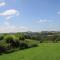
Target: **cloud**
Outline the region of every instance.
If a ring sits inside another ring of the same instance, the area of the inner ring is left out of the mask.
[[[5,21],[3,26],[0,26],[0,33],[4,33],[17,32],[21,32],[30,31],[30,28],[29,28],[25,26],[20,26],[12,25],[9,21]]]
[[[8,20],[15,16],[19,16],[20,14],[18,10],[14,9],[10,9],[5,11],[1,13],[0,12],[0,16],[2,16],[6,18],[6,20]]]
[[[19,26],[10,25],[8,26],[4,26],[0,27],[0,33],[5,33],[16,32],[21,32],[30,31],[30,29],[29,28],[24,26],[21,26],[17,27]]]
[[[48,22],[48,20],[44,20],[40,19],[41,20],[36,21],[36,23],[44,23]]]
[[[4,2],[0,2],[0,7],[5,6],[7,4]]]
[[[19,12],[18,11],[14,9],[9,9],[11,10],[7,10],[1,13],[0,12],[0,16],[8,16],[15,15],[19,15]]]
[[[58,11],[57,14],[60,14],[60,11]]]
[[[8,16],[7,15],[6,20],[10,20],[13,16]]]

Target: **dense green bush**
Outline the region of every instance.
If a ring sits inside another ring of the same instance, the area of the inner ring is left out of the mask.
[[[30,49],[30,47],[34,47],[38,46],[38,42],[35,40],[26,39],[26,43]]]
[[[0,35],[0,40],[3,40],[4,38],[4,36],[2,35]]]
[[[24,41],[20,41],[20,49],[24,49],[28,48],[28,44]]]
[[[4,40],[7,42],[5,43],[8,43],[10,47],[11,48],[15,48],[19,47],[19,40],[17,39],[18,38],[13,35],[8,35],[10,36],[6,36]]]

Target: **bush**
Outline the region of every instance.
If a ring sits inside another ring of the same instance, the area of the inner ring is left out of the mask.
[[[15,48],[19,47],[19,40],[17,39],[18,38],[13,35],[9,35],[7,36],[6,36],[4,40],[5,40],[7,44],[9,44],[8,48],[11,49],[11,48]]]
[[[0,40],[3,40],[4,38],[4,36],[2,35],[0,35]]]
[[[0,46],[0,56],[2,53],[6,53],[7,51],[7,50],[4,46]]]
[[[28,48],[28,44],[26,42],[22,41],[20,41],[20,49],[24,49]]]
[[[26,41],[26,45],[27,44],[29,48],[38,46],[38,41],[32,40],[27,39]]]

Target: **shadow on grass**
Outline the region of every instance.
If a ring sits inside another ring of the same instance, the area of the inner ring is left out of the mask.
[[[5,51],[7,52],[1,53],[0,54],[1,55],[6,54],[10,54],[17,51],[22,50],[24,50],[32,48],[38,47],[38,45],[33,45],[35,46],[31,46],[27,48],[21,48],[10,50]]]

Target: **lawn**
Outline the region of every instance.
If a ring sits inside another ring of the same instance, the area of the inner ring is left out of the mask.
[[[0,55],[0,60],[60,60],[60,43],[43,43],[41,44],[37,47],[32,48],[18,51],[8,54]]]

